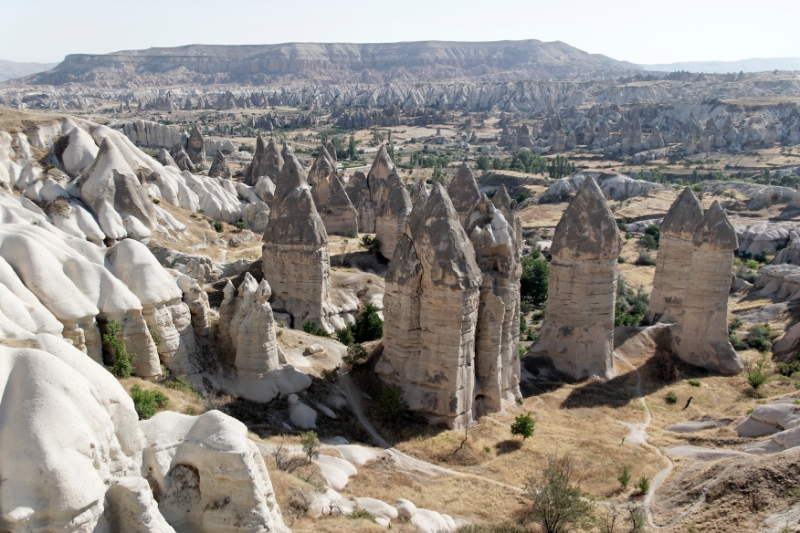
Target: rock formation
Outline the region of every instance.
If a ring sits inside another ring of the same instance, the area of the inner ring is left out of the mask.
[[[703,209],[690,188],[686,187],[672,205],[660,226],[660,237],[656,268],[646,321],[651,324],[658,322],[677,323],[679,315],[683,312],[687,289],[692,273],[693,238],[696,229],[703,219]]]
[[[356,209],[358,216],[358,227],[361,232],[368,233],[374,233],[376,230],[376,207],[373,201],[367,177],[363,172],[356,171],[350,179],[345,189],[348,196]]]
[[[232,177],[232,173],[225,156],[221,150],[215,156],[212,162],[209,172],[209,177],[219,177],[225,179],[229,179]]]
[[[179,143],[174,146],[171,153],[174,162],[178,169],[194,173],[195,169],[193,164],[186,151],[183,145]]]
[[[379,243],[380,253],[386,258],[391,260],[400,237],[404,234],[408,220],[412,210],[412,204],[410,196],[401,179],[396,173],[392,173],[388,179],[385,186],[388,191],[387,199],[378,209],[376,220],[376,237]]]
[[[551,251],[550,275],[546,313],[538,339],[527,353],[550,357],[556,368],[576,379],[597,376],[610,378],[614,376],[613,351],[615,304],[617,276],[616,265],[621,249],[621,241],[615,220],[602,192],[592,177],[587,177],[581,188],[564,213],[555,230]]]
[[[519,354],[520,290],[521,267],[519,258],[520,254],[515,227],[506,221],[506,215],[482,194],[467,221],[467,231],[475,251],[476,262],[483,275],[475,341],[475,371],[476,377],[475,400],[475,410],[478,414],[488,411],[500,411],[504,401],[512,402],[521,397],[519,387],[520,377]]]
[[[701,223],[694,232],[690,279],[687,287],[683,314],[678,317],[678,321],[672,328],[673,350],[682,360],[714,372],[731,375],[740,373],[743,365],[730,343],[727,328],[727,306],[734,249],[738,247],[736,233],[723,208],[716,200],[705,214]]]
[[[255,185],[261,176],[267,176],[276,183],[284,163],[285,158],[272,137],[265,143],[263,138],[259,135],[257,139],[256,150],[250,165],[244,171],[243,181],[248,185]]]
[[[468,222],[474,208],[481,198],[478,185],[474,178],[471,168],[464,162],[449,184],[447,190],[455,208],[459,215],[459,219],[463,227],[467,228]]]
[[[293,327],[300,329],[303,322],[311,320],[328,331],[333,331],[329,317],[336,312],[329,298],[330,280],[330,270],[328,240],[324,225],[315,207],[311,192],[302,167],[295,157],[290,154],[284,163],[276,188],[268,225],[264,234],[263,256],[262,265],[264,276],[273,288],[274,296],[273,309],[290,314],[293,318]]]
[[[161,148],[156,158],[157,161],[164,166],[170,166],[178,168],[177,164],[170,153],[164,148]]]
[[[420,179],[416,185],[413,192],[411,196],[412,204],[415,206],[418,200],[422,199],[426,202],[430,195],[430,192],[427,187],[424,179]]]
[[[346,192],[337,172],[335,159],[329,153],[325,147],[320,146],[318,155],[308,174],[308,182],[312,189],[312,194],[317,210],[321,217],[328,233],[346,235],[358,232],[358,214]]]
[[[186,152],[191,162],[196,165],[203,164],[205,163],[206,156],[204,139],[197,125],[195,124],[189,137],[186,147]]]
[[[232,342],[236,351],[235,364],[238,376],[261,376],[277,369],[281,366],[279,358],[279,350],[275,333],[276,326],[269,302],[271,291],[266,279],[256,286],[255,280],[248,273],[239,290],[236,312],[231,322],[230,333]]]
[[[444,423],[451,427],[459,427],[472,421],[475,389],[475,334],[482,276],[466,233],[459,222],[457,213],[444,188],[437,184],[427,201],[419,201],[412,212],[406,234],[401,237],[387,273],[384,301],[384,352],[375,370],[387,382],[401,386],[410,408],[424,414],[433,423]]]

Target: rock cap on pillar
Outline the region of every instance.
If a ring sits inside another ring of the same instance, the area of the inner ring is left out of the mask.
[[[667,214],[661,223],[660,230],[662,234],[670,234],[685,240],[693,239],[695,231],[703,220],[704,216],[702,207],[690,188],[686,187],[671,206]]]

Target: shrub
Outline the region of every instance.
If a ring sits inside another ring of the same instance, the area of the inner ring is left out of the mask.
[[[743,280],[749,282],[747,283],[755,284],[759,277],[757,272],[742,269],[737,272],[736,276]]]
[[[644,494],[646,494],[649,490],[650,486],[650,482],[649,478],[645,475],[642,475],[637,483],[636,487]]]
[[[346,346],[350,346],[356,344],[353,334],[352,326],[350,325],[346,327],[335,332],[336,339],[341,343]]]
[[[592,516],[592,505],[582,497],[582,492],[579,485],[580,477],[577,466],[568,453],[562,457],[552,456],[548,459],[548,465],[544,470],[542,478],[529,482],[526,495],[532,502],[530,510],[530,520],[540,525],[542,530],[546,533],[565,533],[578,527],[583,527],[588,530]]]
[[[302,330],[307,333],[316,336],[331,338],[329,334],[323,329],[317,326],[316,322],[310,320],[302,323]]]
[[[135,408],[140,420],[147,420],[154,416],[158,408],[164,408],[168,406],[169,401],[168,397],[158,390],[144,390],[135,384],[130,391],[130,395],[133,400]]]
[[[353,368],[363,363],[368,358],[368,354],[365,348],[359,344],[355,343],[348,346],[346,355],[341,358],[344,365],[349,368]]]
[[[738,317],[734,317],[729,323],[728,327],[728,331],[733,332],[739,329],[743,325],[743,321]]]
[[[696,387],[701,387],[702,385],[702,383],[698,380],[695,379],[691,379],[686,382],[691,386]]]
[[[732,346],[736,351],[740,351],[748,349],[749,345],[737,334],[733,332],[729,332],[729,340]]]
[[[515,421],[511,426],[511,434],[517,436],[521,436],[524,440],[533,436],[535,427],[535,421],[529,413],[527,414],[516,416]]]
[[[356,342],[361,343],[376,340],[382,338],[383,328],[383,321],[378,314],[378,309],[373,303],[367,303],[363,311],[359,314],[353,327],[353,335]]]
[[[617,261],[617,263],[622,264],[626,263],[628,261],[622,256],[618,256]]]
[[[695,192],[703,192],[703,186],[700,184],[695,184],[690,188]]]
[[[546,302],[547,298],[549,279],[549,264],[546,260],[534,258],[533,256],[525,256],[521,258],[522,272],[520,283],[521,296],[523,300],[527,300],[533,305],[540,305]]]
[[[378,411],[381,418],[384,422],[395,424],[405,417],[408,410],[408,405],[403,396],[403,388],[394,385],[390,385],[383,388],[379,402]]]
[[[117,321],[111,318],[106,325],[106,332],[102,338],[103,344],[108,347],[114,356],[114,362],[112,368],[112,372],[118,377],[130,377],[132,369],[132,356],[128,354],[125,343],[117,337],[121,331],[121,324]]]
[[[771,368],[771,364],[765,355],[761,355],[763,356],[753,365],[749,363],[745,366],[747,381],[755,391],[767,382]]]
[[[372,254],[378,254],[380,249],[380,245],[378,239],[365,234],[361,239],[360,246],[365,249]]]
[[[623,489],[627,489],[629,483],[631,479],[631,476],[629,467],[625,466],[620,474],[617,478]]]
[[[223,226],[222,222],[214,220],[211,223],[214,229],[217,233],[222,233],[224,229]]]
[[[303,434],[301,441],[302,449],[306,457],[308,462],[310,462],[318,457],[321,444],[317,437],[317,435],[313,430]]]
[[[178,376],[173,379],[165,382],[164,386],[171,389],[198,395],[197,391],[195,390],[191,384],[187,382],[185,376]]]
[[[645,234],[640,239],[640,244],[648,250],[653,250],[657,249],[659,244],[657,239],[653,235]]]
[[[623,277],[618,277],[617,290],[615,309],[615,326],[639,326],[648,308],[649,302],[649,296],[641,286],[636,293],[629,288]]]
[[[344,237],[349,238],[357,238],[358,236],[358,234],[356,230],[352,230],[350,231],[345,233],[344,236]]]
[[[754,259],[750,259],[746,260],[745,266],[750,269],[757,270],[759,267],[759,263]]]
[[[800,360],[795,360],[788,362],[781,362],[777,363],[777,369],[780,375],[790,377],[794,374],[800,371]]]
[[[645,228],[644,234],[649,235],[653,237],[657,246],[660,242],[660,227],[654,224],[651,224]]]
[[[670,404],[674,404],[677,403],[678,399],[677,395],[674,391],[670,391],[666,394],[665,399],[665,401]]]
[[[634,263],[639,266],[656,266],[656,260],[649,253],[645,252],[641,252]]]
[[[247,224],[243,221],[242,220],[238,220],[234,225],[237,230],[242,231],[247,229]]]
[[[772,340],[772,330],[770,326],[766,324],[762,325],[757,324],[751,327],[748,332],[747,340],[747,344],[761,352],[766,352],[771,351],[772,347],[771,338]]]

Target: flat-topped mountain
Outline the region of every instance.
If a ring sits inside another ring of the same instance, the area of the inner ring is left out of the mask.
[[[639,70],[638,66],[601,55],[587,53],[562,42],[544,42],[533,39],[522,41],[474,42],[454,42],[432,41],[376,44],[320,43],[291,43],[271,45],[191,45],[174,48],[154,48],[105,54],[71,54],[53,70],[29,76],[19,81],[28,84],[62,85],[68,83],[90,83],[103,86],[124,86],[128,87],[198,83],[264,83],[306,79],[321,82],[380,83],[394,81],[414,82],[441,79],[481,79],[485,81],[500,81],[560,78],[592,78],[614,76]]]

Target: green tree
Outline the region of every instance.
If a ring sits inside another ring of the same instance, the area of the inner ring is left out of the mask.
[[[378,309],[373,303],[367,303],[363,311],[359,315],[353,327],[353,337],[357,343],[361,343],[376,340],[382,338],[383,328],[383,321],[378,314]]]
[[[310,462],[318,457],[321,445],[316,434],[313,430],[304,434],[301,439],[301,443],[303,451],[306,456],[308,462]]]
[[[629,469],[626,465],[618,477],[618,481],[619,481],[623,489],[627,489],[629,483],[631,479],[631,474]]]
[[[125,343],[118,337],[121,332],[121,324],[117,321],[111,318],[106,325],[106,333],[103,334],[102,341],[108,348],[114,356],[114,362],[112,368],[113,373],[119,377],[130,377],[132,369],[132,359],[136,356],[129,355]]]
[[[438,166],[434,167],[434,168],[431,180],[430,180],[432,184],[436,184],[438,183],[444,185],[444,177],[441,168]]]
[[[383,388],[378,408],[379,415],[384,421],[393,424],[399,422],[406,414],[408,410],[408,405],[403,396],[403,388],[394,385],[390,385]]]
[[[582,492],[579,485],[581,476],[575,463],[568,453],[562,457],[552,456],[548,459],[548,464],[541,479],[533,480],[527,486],[527,497],[532,501],[530,519],[540,525],[542,530],[546,533],[565,533],[579,527],[589,528],[592,516],[592,505],[582,497]]]
[[[479,170],[486,171],[490,168],[491,164],[491,160],[485,155],[480,155],[476,160],[476,165]]]
[[[517,436],[521,436],[524,440],[533,436],[535,427],[535,421],[529,413],[527,414],[516,416],[515,421],[511,426],[511,434]]]
[[[348,155],[349,159],[353,160],[357,160],[357,147],[355,138],[352,134],[349,138],[348,151]]]
[[[547,298],[549,278],[549,263],[543,259],[538,259],[528,256],[523,256],[521,260],[522,267],[521,286],[520,286],[522,298],[534,305],[540,305],[546,302]]]
[[[147,420],[154,416],[159,408],[164,408],[168,406],[169,402],[168,397],[158,390],[144,390],[135,384],[130,391],[130,395],[133,401],[135,409],[138,415],[140,420]]]
[[[692,184],[698,184],[699,182],[699,174],[697,169],[694,169],[692,173],[692,178],[691,180]]]

